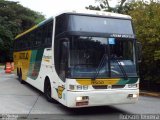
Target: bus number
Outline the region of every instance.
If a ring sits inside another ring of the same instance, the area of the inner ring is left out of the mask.
[[[104,81],[92,81],[91,83],[94,85],[103,85],[104,83]]]

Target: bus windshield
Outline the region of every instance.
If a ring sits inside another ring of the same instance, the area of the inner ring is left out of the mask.
[[[132,38],[132,40],[120,38],[108,38],[94,37],[74,36],[75,37],[71,37],[69,41],[70,45],[69,56],[69,64],[68,64],[70,76],[72,78],[91,78],[95,77],[95,74],[97,74],[96,78],[100,78],[119,77],[125,77],[126,74],[129,77],[137,77],[135,59],[134,41]]]

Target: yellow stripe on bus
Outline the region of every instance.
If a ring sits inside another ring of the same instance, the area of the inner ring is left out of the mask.
[[[113,85],[119,82],[120,79],[118,78],[114,79],[98,79],[94,80],[88,79],[76,79],[77,82],[81,85]]]
[[[17,35],[15,39],[16,39],[30,32],[39,26],[36,25],[26,31],[18,35]]]

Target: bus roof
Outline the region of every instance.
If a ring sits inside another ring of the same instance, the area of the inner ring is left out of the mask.
[[[67,10],[62,12],[61,12],[46,20],[45,20],[29,29],[26,31],[16,36],[15,39],[16,39],[28,33],[37,28],[50,21],[54,19],[52,18],[54,18],[60,15],[65,13],[76,14],[92,15],[107,17],[113,17],[118,18],[131,19],[131,16],[122,14],[115,13],[109,12],[98,11],[92,10]]]
[[[117,13],[108,12],[100,11],[92,10],[88,10],[84,9],[86,10],[67,10],[59,13],[55,15],[55,17],[65,13],[79,14],[92,15],[99,16],[110,17],[114,17],[127,19],[131,19],[131,16]]]

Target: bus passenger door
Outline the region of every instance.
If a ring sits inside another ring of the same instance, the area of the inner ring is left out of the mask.
[[[58,95],[59,99],[61,102],[65,102],[66,101],[65,98],[66,94],[65,96],[66,92],[64,91],[66,91],[65,86],[65,82],[67,75],[68,64],[68,60],[69,56],[68,58],[69,52],[69,43],[67,39],[61,39],[60,44],[60,52],[59,56],[60,54],[59,59],[60,57],[59,61],[60,59],[59,68],[59,77],[62,79],[59,81],[58,90]]]

